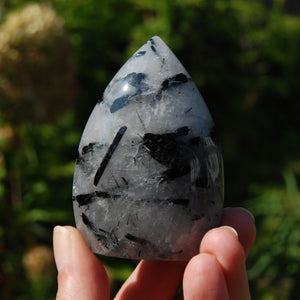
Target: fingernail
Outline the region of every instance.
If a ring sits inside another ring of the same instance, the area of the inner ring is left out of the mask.
[[[237,237],[238,237],[238,233],[237,232],[233,227],[229,226],[221,226],[221,228],[225,228],[229,229],[234,232]]]
[[[70,257],[71,245],[71,238],[68,230],[65,228],[61,226],[56,226],[54,229],[53,235],[53,239],[54,253],[56,265],[58,272],[60,272],[63,268],[69,261]]]
[[[253,214],[247,209],[243,207],[239,207],[239,209],[241,209],[248,213],[251,217],[252,218],[254,223],[255,223],[255,218]]]

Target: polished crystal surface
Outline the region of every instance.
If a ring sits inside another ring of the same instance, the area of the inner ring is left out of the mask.
[[[73,203],[76,225],[94,253],[125,258],[171,260],[187,260],[197,253],[202,236],[211,228],[219,225],[223,204],[223,186],[222,161],[220,149],[216,141],[214,124],[206,105],[188,73],[173,53],[159,37],[155,36],[147,42],[125,63],[106,88],[102,99],[98,101],[86,125],[79,146],[79,154],[75,167],[73,187]]]

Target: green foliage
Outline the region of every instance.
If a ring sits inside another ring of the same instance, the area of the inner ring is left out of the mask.
[[[2,268],[3,275],[6,280],[1,287],[1,299],[24,299],[18,297],[25,293],[24,300],[30,297],[34,299],[49,299],[49,293],[54,295],[56,287],[55,273],[51,271],[54,267],[53,260],[51,266],[46,270],[51,276],[37,281],[36,277],[27,276],[27,268],[23,261],[25,254],[38,245],[47,245],[51,248],[52,234],[52,228],[57,224],[74,224],[71,197],[73,168],[79,136],[75,132],[70,132],[73,122],[72,114],[66,114],[54,124],[23,124],[15,130],[15,140],[11,141],[11,145],[2,151],[5,160],[0,167],[6,171],[6,178],[2,182],[3,192],[0,198],[0,242],[5,251],[2,255]],[[40,264],[44,264],[46,258],[41,255]],[[45,289],[40,290],[41,284]],[[42,296],[47,292],[48,296]],[[5,298],[6,293],[10,296]]]
[[[292,171],[289,169],[284,171],[285,186],[261,187],[251,187],[259,196],[245,203],[248,207],[256,216],[258,230],[256,245],[252,251],[248,261],[251,268],[248,273],[250,279],[263,279],[268,282],[267,287],[278,286],[282,289],[288,291],[288,295],[283,298],[286,299],[289,294],[292,300],[298,293],[298,283],[300,271],[300,194],[295,177]],[[288,288],[281,287],[281,283],[288,281]]]
[[[248,262],[251,287],[254,299],[274,299],[277,294],[283,299],[296,299],[299,293],[299,230],[299,194],[297,183],[300,172],[299,137],[299,73],[300,17],[286,12],[287,1],[281,0],[266,1],[222,0],[100,0],[51,0],[45,5],[43,0],[27,6],[32,1],[22,0],[10,0],[1,6],[0,47],[0,276],[0,299],[53,299],[56,284],[54,275],[41,283],[29,277],[23,257],[41,245],[51,247],[51,229],[56,224],[73,224],[71,196],[73,166],[80,135],[90,112],[111,78],[131,54],[153,35],[161,36],[181,60],[198,86],[208,105],[216,123],[224,156],[226,205],[246,205],[256,216],[258,237]],[[135,263],[101,257],[109,268],[116,290]],[[286,182],[282,187],[282,172]],[[76,73],[76,87],[74,83],[74,69]],[[76,105],[71,106],[75,97]]]

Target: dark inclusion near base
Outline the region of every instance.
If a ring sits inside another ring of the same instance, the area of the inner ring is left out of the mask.
[[[82,136],[75,168],[73,187],[73,205],[76,224],[90,248],[96,253],[124,258],[170,260],[187,260],[197,253],[201,239],[208,230],[219,225],[223,204],[223,188],[222,159],[220,149],[216,139],[214,124],[206,105],[188,73],[172,52],[159,37],[154,37],[146,43],[128,60],[111,81],[104,92],[102,99],[98,101],[88,121]]]

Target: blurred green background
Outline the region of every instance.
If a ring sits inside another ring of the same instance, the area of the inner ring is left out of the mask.
[[[205,99],[215,121],[223,152],[225,172],[225,206],[245,206],[255,214],[258,232],[256,242],[247,262],[251,291],[253,299],[297,299],[300,293],[300,193],[297,186],[300,173],[300,75],[300,1],[270,0],[259,1],[231,0],[52,0],[46,1],[0,0],[0,299],[55,299],[56,277],[52,248],[52,231],[55,224],[74,225],[71,196],[73,169],[80,137],[89,115],[111,78],[129,57],[147,40],[157,34],[166,42],[188,70]],[[115,292],[137,262],[101,257],[111,276],[112,288]]]

